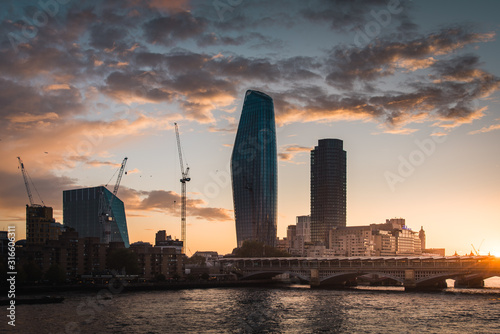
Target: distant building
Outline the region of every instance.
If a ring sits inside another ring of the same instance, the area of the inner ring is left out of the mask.
[[[244,240],[254,240],[262,242],[269,246],[276,246],[277,230],[277,155],[275,118],[273,101],[271,97],[259,91],[250,90],[246,92],[231,159],[231,169],[234,209],[237,239],[237,246],[242,247]]]
[[[109,204],[114,195],[102,185],[98,187],[85,188],[63,191],[63,222],[65,226],[69,226],[77,231],[81,237],[99,237],[102,243],[106,241],[104,228],[99,220],[99,206],[100,196],[104,196],[105,203]],[[112,220],[111,221],[111,242],[123,242],[125,247],[129,247],[129,241],[127,225],[124,204],[119,198],[115,196],[112,202],[111,211]]]
[[[337,255],[334,250],[326,248],[324,245],[311,245],[306,247],[306,256],[315,258],[318,257],[332,257],[337,256]]]
[[[419,232],[419,238],[421,242],[421,249],[424,250],[426,249],[426,237],[424,229],[423,231],[423,226],[421,226],[421,230]]]
[[[176,253],[181,254],[182,252],[183,245],[183,241],[176,239],[172,239],[171,235],[167,235],[165,230],[161,230],[157,232],[155,239],[155,247],[166,248],[170,248],[175,249]]]
[[[386,224],[393,224],[393,226],[401,226],[399,227],[405,226],[405,219],[403,218],[389,218],[391,219],[386,219]]]
[[[372,226],[351,226],[349,227],[343,227],[332,229],[330,230],[329,241],[329,247],[334,253],[334,255],[343,256],[368,256],[372,255],[374,248],[374,241],[372,237]]]
[[[311,236],[310,224],[311,224],[310,216],[296,216],[296,225],[289,225],[287,229],[287,237],[277,240],[277,247],[282,250],[287,252],[293,256],[306,256],[306,246],[310,246]]]
[[[417,232],[413,232],[409,227],[407,227],[403,218],[388,219],[385,224],[374,224],[363,226],[351,226],[331,229],[329,236],[329,247],[335,255],[344,256],[391,256],[418,255],[422,254],[421,241]]]
[[[422,250],[422,254],[432,256],[440,256],[444,257],[445,255],[445,248],[428,248],[430,249],[426,249]]]
[[[213,251],[197,251],[192,255],[195,256],[200,256],[204,258],[205,258],[205,264],[208,266],[215,266],[219,265],[219,256],[217,252]]]
[[[49,240],[57,240],[59,235],[62,233],[62,224],[56,223],[53,217],[53,209],[50,207],[35,205],[32,206],[26,205],[26,242],[28,246],[33,245],[44,245]]]
[[[296,219],[297,232],[296,233],[299,240],[299,245],[301,242],[300,240],[303,240],[302,244],[303,243],[312,241],[311,240],[311,219],[310,215],[306,215],[308,216],[297,216]]]
[[[296,225],[290,225],[288,228],[287,238],[288,240],[288,252],[293,256],[306,256],[306,245],[311,242],[311,230],[310,226],[311,222],[310,216],[296,216]]]
[[[372,255],[379,256],[394,256],[396,253],[396,238],[390,231],[384,230],[375,229],[377,230],[372,230],[373,240],[373,250]]]
[[[289,248],[289,241],[286,236],[285,238],[281,239],[277,238],[276,244],[276,248],[283,251],[288,252]]]
[[[286,236],[287,244],[287,248],[292,249],[294,249],[298,247],[297,232],[297,226],[295,225],[289,225],[287,229],[287,238]]]
[[[346,227],[346,166],[346,151],[343,150],[343,141],[338,139],[321,139],[316,147],[311,152],[311,176],[310,180],[311,202],[311,241],[316,244],[328,246],[328,241],[329,231],[333,228]]]

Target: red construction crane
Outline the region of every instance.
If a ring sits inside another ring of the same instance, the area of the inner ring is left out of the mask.
[[[183,243],[182,253],[184,254],[187,246],[186,243],[186,200],[187,202],[186,195],[186,182],[189,182],[191,180],[189,176],[189,168],[186,163],[186,168],[184,168],[183,158],[181,145],[178,127],[177,123],[174,123],[175,127],[177,143],[182,178],[180,179],[181,185],[181,239]]]

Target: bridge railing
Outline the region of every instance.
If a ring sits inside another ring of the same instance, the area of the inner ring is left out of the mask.
[[[500,259],[495,257],[477,256],[472,256],[468,257],[369,257],[364,257],[348,258],[344,257],[332,258],[255,258],[221,259],[221,263],[240,268],[256,269],[271,268],[317,269],[326,268],[398,268],[431,269],[450,269],[455,268],[459,269],[492,270],[500,269]]]

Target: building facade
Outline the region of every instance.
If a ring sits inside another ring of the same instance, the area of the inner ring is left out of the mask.
[[[311,243],[311,218],[308,214],[307,216],[296,216],[296,227],[297,225],[296,233],[297,241],[296,243],[298,252],[294,250],[294,253],[299,253],[301,257],[306,255],[306,244]]]
[[[334,255],[339,256],[412,256],[422,254],[421,241],[417,232],[413,232],[405,223],[405,219],[400,218],[396,219],[388,219],[384,224],[372,224],[364,226],[354,226],[334,228],[329,231],[329,248]]]
[[[183,260],[184,256],[178,252],[173,248],[165,248],[153,246],[149,243],[143,242],[135,242],[129,247],[137,256],[140,277],[149,280],[157,278],[159,275],[163,275],[167,278],[183,277]]]
[[[231,173],[237,241],[237,246],[241,247],[245,240],[256,240],[270,246],[276,246],[277,228],[277,155],[275,121],[273,101],[271,97],[261,92],[250,90],[246,92],[231,159]]]
[[[30,206],[26,205],[26,241],[27,245],[44,245],[49,240],[57,240],[62,231],[62,224],[56,223],[53,217],[53,208],[49,207],[36,205]]]
[[[343,141],[338,139],[321,139],[316,147],[311,152],[311,176],[310,180],[311,196],[311,241],[316,244],[328,246],[328,241],[329,231],[333,228],[346,227],[346,219],[346,153],[343,149]]]
[[[372,226],[351,226],[347,227],[335,228],[330,230],[329,243],[329,249],[333,250],[335,255],[340,256],[371,256],[374,248],[372,234]]]
[[[155,247],[164,248],[170,248],[175,250],[177,254],[182,254],[183,242],[183,241],[177,239],[173,239],[171,236],[166,234],[166,230],[161,230],[156,233],[155,240]]]
[[[115,196],[108,190],[103,186],[98,187],[85,188],[63,191],[63,222],[66,227],[70,227],[74,229],[79,233],[80,237],[99,237],[102,243],[106,241],[104,226],[100,223],[99,216],[99,206],[100,196],[104,196],[105,203],[109,204],[114,196],[111,207],[111,215],[113,218],[110,223],[111,225],[111,242],[123,242],[128,249],[129,245],[129,239],[124,204],[119,198]]]

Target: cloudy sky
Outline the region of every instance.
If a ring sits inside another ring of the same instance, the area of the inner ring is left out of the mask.
[[[309,215],[309,152],[320,138],[342,138],[348,158],[348,226],[385,222],[386,218],[403,217],[414,230],[426,229],[428,247],[445,247],[448,254],[471,252],[471,244],[500,257],[500,82],[498,1],[356,1],[144,0],[74,1],[68,0],[6,1],[0,3],[0,230],[15,223],[19,239],[25,236],[25,205],[28,200],[16,157],[20,155],[45,205],[54,207],[56,219],[62,223],[62,190],[115,183],[113,177],[124,157],[129,157],[119,194],[126,206],[130,241],[153,241],[156,230],[162,229],[180,238],[180,172],[173,123],[178,121],[185,158],[190,167],[192,180],[188,185],[188,254],[202,249],[230,253],[236,242],[229,171],[229,162],[245,90],[258,89],[274,98],[279,156],[278,235],[283,237],[297,215]],[[36,203],[42,202],[33,190]]]

